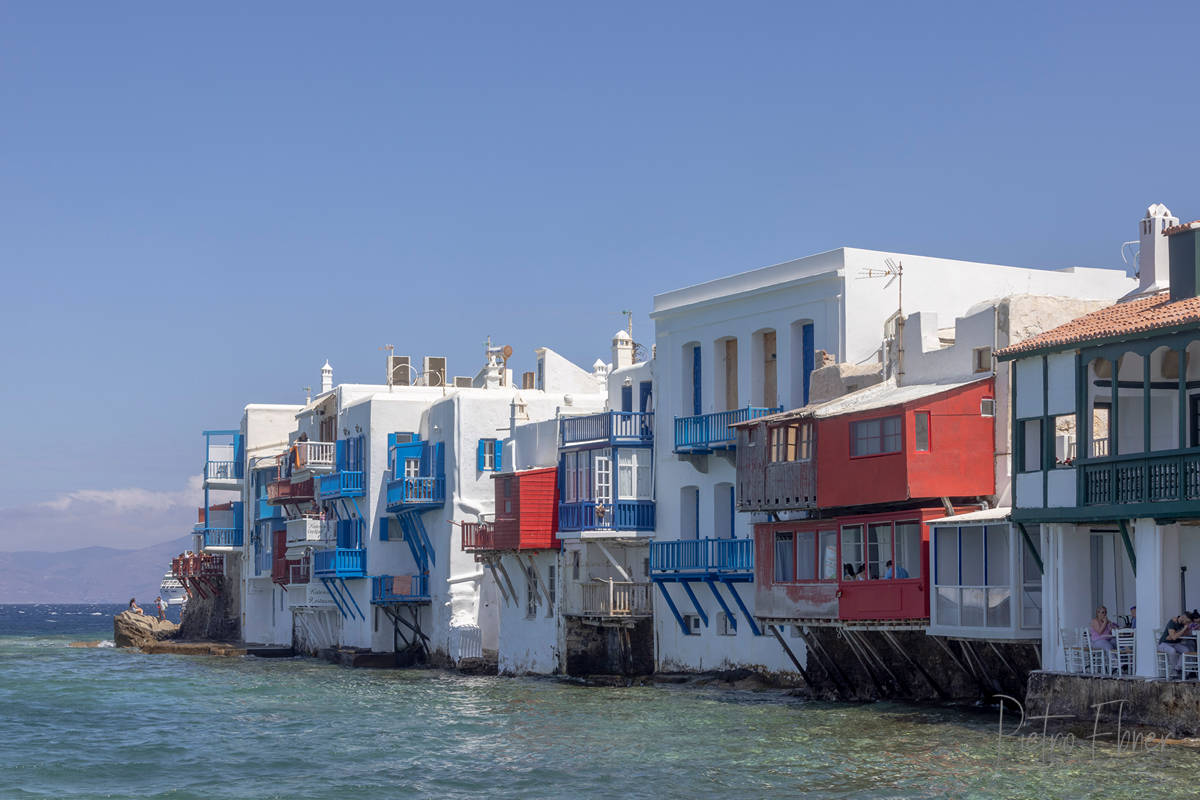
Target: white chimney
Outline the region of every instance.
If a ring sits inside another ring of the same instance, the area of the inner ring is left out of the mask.
[[[1165,205],[1156,203],[1148,207],[1146,215],[1140,222],[1139,237],[1138,271],[1139,283],[1137,294],[1149,293],[1169,288],[1168,238],[1162,235],[1163,230],[1179,223],[1178,219],[1172,215]]]
[[[323,394],[332,390],[333,386],[333,369],[327,359],[321,370],[321,393]]]
[[[634,341],[626,330],[618,330],[612,338],[612,360],[613,370],[633,366]]]

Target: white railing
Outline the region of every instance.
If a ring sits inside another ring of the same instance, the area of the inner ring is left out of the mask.
[[[332,469],[335,462],[335,443],[331,442],[304,441],[295,443],[295,461],[294,466],[299,469]]]
[[[456,664],[464,659],[471,658],[482,658],[482,645],[481,630],[478,626],[469,625],[453,627],[450,632],[450,653]]]
[[[1109,453],[1109,440],[1106,436],[1102,438],[1095,438],[1091,440],[1090,457],[1094,458],[1107,457]],[[1074,440],[1070,440],[1067,445],[1067,458],[1073,460],[1077,458],[1077,445]]]
[[[306,516],[286,521],[286,541],[288,547],[319,543],[326,540],[326,526],[320,518]],[[332,539],[332,526],[328,530],[330,542]]]
[[[612,580],[596,579],[591,582],[582,584],[582,601],[579,613],[585,616],[626,617],[651,615],[650,583],[616,581]]]

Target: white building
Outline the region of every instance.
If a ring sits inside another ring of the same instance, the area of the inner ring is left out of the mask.
[[[734,434],[727,425],[779,409],[807,405],[816,353],[822,350],[836,361],[884,364],[889,372],[903,373],[903,360],[892,363],[899,313],[922,312],[922,329],[941,328],[978,303],[1017,294],[1057,297],[1117,297],[1129,290],[1129,282],[1118,271],[1091,269],[1039,270],[855,249],[839,249],[658,295],[651,315],[656,324],[657,488],[656,568],[662,580],[654,605],[659,670],[704,670],[743,666],[789,671],[793,665],[773,639],[755,635],[756,627],[736,601],[749,601],[751,593],[735,596],[736,581],[695,592],[680,575],[699,579],[753,575],[753,565],[713,563],[724,553],[744,559],[746,547],[670,544],[682,541],[749,539],[752,518],[735,514]],[[679,558],[700,561],[679,567]]]

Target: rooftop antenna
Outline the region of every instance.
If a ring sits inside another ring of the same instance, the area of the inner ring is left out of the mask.
[[[379,348],[380,351],[386,351],[388,355],[386,359],[387,369],[387,384],[390,393],[393,387],[393,378],[391,366],[393,353],[395,348],[393,344],[386,344]]]
[[[1140,277],[1140,266],[1138,259],[1140,252],[1140,240],[1127,241],[1122,243],[1120,252],[1123,261],[1127,267],[1132,267],[1132,273],[1134,277]]]
[[[633,312],[629,310],[623,310],[619,312],[627,317],[627,326],[628,332],[632,340],[633,334]]]
[[[903,383],[903,339],[904,319],[902,302],[903,272],[902,262],[897,261],[889,257],[885,259],[883,268],[867,268],[861,271],[857,277],[864,279],[885,278],[885,289],[893,279],[897,282],[898,298],[898,303],[896,329],[897,347],[897,387]]]

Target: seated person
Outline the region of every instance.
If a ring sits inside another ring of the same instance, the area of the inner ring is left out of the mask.
[[[1115,640],[1114,633],[1116,626],[1108,619],[1106,607],[1097,607],[1096,616],[1089,625],[1089,638],[1092,648],[1110,650],[1115,650]]]
[[[142,609],[136,604],[135,598],[131,598],[127,611],[128,610],[140,615],[144,613]]]
[[[893,561],[889,560],[886,564],[887,568],[884,575],[884,579],[893,579],[891,578],[904,579],[910,577],[906,569],[902,566],[893,566]]]
[[[1190,644],[1181,640],[1190,627],[1190,619],[1187,614],[1181,613],[1167,622],[1156,650],[1167,654],[1170,677],[1175,677],[1179,675],[1180,660],[1181,654],[1191,650]]]

